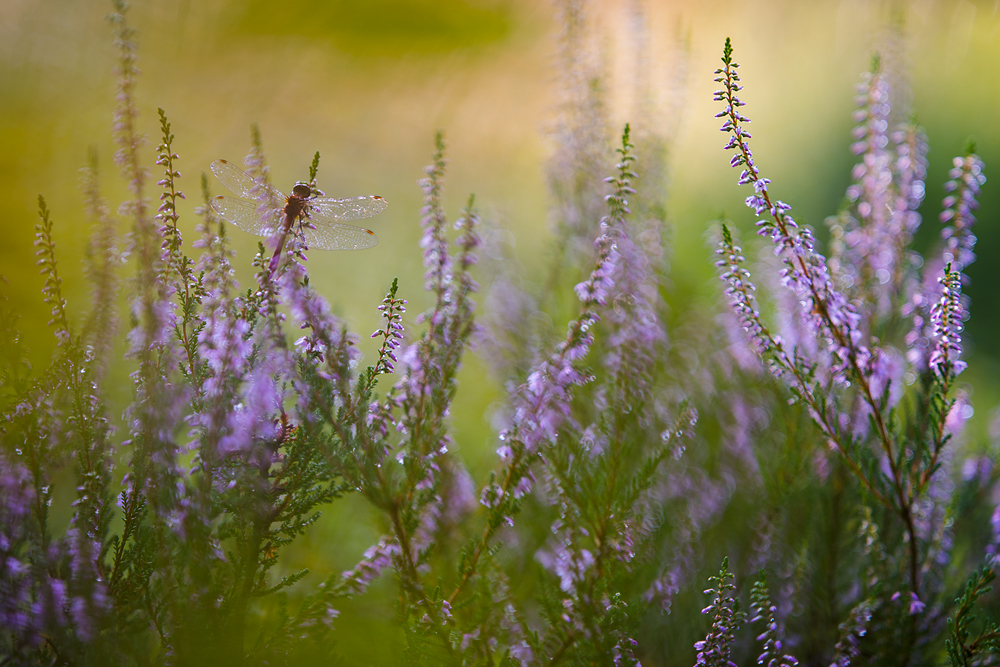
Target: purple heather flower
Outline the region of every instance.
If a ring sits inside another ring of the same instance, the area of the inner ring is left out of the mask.
[[[444,146],[442,136],[437,136],[437,149],[434,155],[434,163],[424,169],[428,177],[418,182],[424,193],[424,205],[421,209],[421,226],[424,231],[419,244],[423,251],[423,263],[427,270],[425,274],[425,290],[436,293],[439,304],[450,301],[452,264],[448,241],[445,235],[447,224],[441,202],[442,181],[444,175],[445,161],[443,156]]]
[[[736,667],[729,659],[735,638],[734,633],[742,623],[744,613],[737,611],[737,602],[731,592],[736,588],[732,581],[734,577],[728,570],[728,559],[724,559],[722,571],[709,579],[715,587],[704,590],[704,594],[713,596],[711,604],[703,609],[702,614],[711,615],[713,621],[712,626],[705,639],[694,643],[697,652],[695,665],[704,665],[714,667]]]
[[[23,560],[19,552],[27,537],[35,494],[30,481],[31,474],[17,462],[8,460],[5,454],[0,453],[0,625],[19,635],[29,629],[30,618],[28,612],[32,595],[32,589],[29,564]]]
[[[587,253],[605,208],[601,189],[591,186],[600,183],[604,175],[605,151],[610,138],[605,86],[594,84],[602,80],[603,62],[599,47],[587,20],[585,2],[570,2],[557,5],[560,16],[557,25],[562,26],[558,55],[559,88],[557,104],[558,114],[550,133],[553,141],[553,153],[548,162],[548,179],[557,196],[557,207],[554,213],[573,259]]]
[[[930,308],[940,299],[940,279],[943,275],[944,266],[939,259],[931,258],[925,263],[922,275],[922,284],[913,290],[909,300],[902,310],[903,314],[911,318],[912,328],[905,338],[907,348],[906,359],[918,372],[926,371],[930,354],[933,335],[933,328],[930,318]]]
[[[461,272],[462,288],[468,291],[478,291],[479,287],[468,272],[469,268],[478,263],[478,258],[474,251],[483,245],[483,241],[478,231],[479,222],[478,217],[473,211],[474,198],[470,198],[469,203],[462,215],[454,224],[454,228],[460,232],[454,244],[461,249],[457,262]]]
[[[421,354],[421,346],[418,342],[406,346],[398,355],[398,361],[406,369],[396,387],[402,391],[406,396],[419,402],[419,396],[429,396],[433,389],[432,384],[427,381],[427,365]]]
[[[376,331],[373,337],[381,335],[384,341],[375,370],[385,372],[396,365],[400,378],[390,392],[390,399],[402,415],[396,420],[387,410],[379,413],[384,422],[380,427],[388,431],[390,422],[407,439],[398,453],[399,461],[407,465],[407,474],[417,496],[409,508],[420,517],[406,557],[421,559],[420,553],[431,545],[436,532],[449,520],[449,490],[441,484],[449,479],[442,472],[442,458],[453,443],[440,424],[448,414],[451,399],[449,386],[460,365],[464,342],[472,329],[472,303],[469,295],[477,288],[466,270],[476,261],[472,251],[479,243],[475,230],[477,219],[469,202],[456,226],[461,230],[457,243],[460,250],[457,261],[452,259],[446,233],[447,220],[441,205],[442,182],[444,173],[443,140],[438,134],[432,166],[426,168],[427,178],[421,181],[424,197],[422,216],[425,277],[425,289],[435,294],[435,305],[417,319],[429,322],[428,331],[417,341],[400,350],[402,327],[400,323],[405,301],[395,298],[396,282],[380,307],[386,322],[385,329]],[[471,496],[467,496],[459,502],[467,502]]]
[[[996,564],[1000,566],[1000,502],[994,508],[990,518],[991,538],[986,548],[986,554],[988,558]]]
[[[578,584],[586,581],[587,573],[596,563],[594,555],[587,549],[579,548],[572,536],[573,531],[564,527],[560,522],[558,529],[554,528],[555,534],[549,547],[539,550],[535,555],[535,559],[559,578],[562,591],[569,595],[575,594]]]
[[[881,71],[867,74],[858,88],[859,111],[854,115],[860,122],[853,134],[858,141],[852,146],[853,152],[863,156],[852,172],[853,182],[846,192],[855,215],[845,215],[842,242],[845,248],[837,263],[841,279],[853,288],[852,293],[865,295],[880,315],[887,314],[891,306],[892,289],[896,283],[893,279],[898,272],[902,247],[899,243],[902,219],[893,215],[894,189],[893,157],[889,150],[888,130],[890,109],[890,76]]]
[[[498,506],[503,498],[504,492],[499,484],[494,483],[484,487],[481,492],[479,501],[485,508],[492,508]]]
[[[618,265],[621,261],[617,246],[609,232],[609,226],[607,222],[603,222],[601,228],[603,233],[595,240],[594,245],[598,251],[600,260],[588,279],[578,284],[574,288],[578,298],[587,308],[596,305],[605,305],[614,284],[614,278]]]
[[[253,349],[249,323],[238,315],[242,301],[235,295],[237,288],[230,264],[231,253],[222,234],[213,234],[213,227],[222,225],[211,207],[207,205],[200,210],[205,219],[200,228],[205,249],[196,268],[204,274],[202,281],[205,292],[202,302],[203,327],[198,336],[198,352],[205,363],[206,376],[201,384],[202,410],[191,415],[188,423],[201,428],[192,444],[199,447],[200,464],[205,474],[210,474],[219,458],[234,452],[244,452],[247,446],[241,424],[242,416],[233,406],[239,402],[239,392],[248,372]],[[186,521],[204,521],[201,508],[188,517]],[[208,498],[202,498],[194,507],[208,503]]]
[[[429,607],[430,611],[425,613],[417,623],[425,631],[429,631],[436,626],[442,626],[447,624],[452,619],[451,606],[447,600],[434,601],[425,599],[420,602],[425,609]]]
[[[377,543],[366,550],[362,559],[354,569],[346,571],[342,574],[341,586],[351,595],[361,595],[379,575],[385,569],[391,565],[394,558],[400,555],[401,551],[399,546],[392,538],[382,537]]]
[[[512,655],[523,665],[533,664],[533,653],[526,639],[525,623],[514,604],[514,598],[510,590],[509,581],[502,573],[497,572],[493,576],[493,585],[490,598],[493,611],[491,615],[494,623],[498,622],[501,631],[497,635],[505,639]],[[487,633],[486,640],[491,646],[496,644],[498,637],[491,637]]]
[[[523,288],[522,279],[509,268],[509,262],[501,261],[499,273],[485,292],[483,313],[479,320],[481,324],[474,349],[475,353],[486,360],[495,376],[504,378],[512,375],[511,371],[520,361],[519,352],[521,344],[525,337],[525,323],[537,309],[532,296]]]
[[[750,272],[742,266],[746,260],[741,247],[735,243],[732,235],[727,226],[723,225],[722,236],[715,254],[723,257],[715,263],[720,270],[720,278],[728,285],[725,291],[733,311],[755,351],[769,363],[771,372],[780,379],[792,370],[793,365],[785,351],[782,339],[771,334],[761,320],[755,296],[756,287],[751,280]]]
[[[481,628],[477,628],[469,633],[464,633],[459,648],[459,652],[465,652],[475,640],[479,638],[481,630]]]
[[[245,373],[252,347],[247,337],[249,333],[249,324],[244,320],[237,317],[233,310],[233,303],[224,303],[209,302],[205,304],[205,316],[206,326],[198,333],[199,352],[212,374],[204,381],[203,388],[206,397],[222,399],[227,387],[239,382]]]
[[[946,244],[941,258],[945,264],[950,264],[956,273],[961,272],[973,262],[975,258],[973,251],[976,239],[971,230],[975,222],[974,212],[979,206],[977,198],[986,179],[983,170],[984,166],[982,161],[976,154],[970,154],[964,157],[955,157],[953,162],[954,167],[948,172],[951,179],[945,186],[946,191],[955,193],[945,197],[943,202],[944,210],[940,216],[942,223],[951,223],[941,233]]]
[[[942,377],[953,377],[963,371],[967,364],[959,359],[962,353],[961,338],[964,311],[961,301],[961,276],[949,266],[940,280],[942,291],[940,299],[932,306],[930,315],[934,333],[934,346],[928,361],[929,367]]]
[[[849,667],[856,657],[860,656],[860,638],[867,633],[868,625],[871,620],[874,609],[873,604],[866,599],[852,609],[848,620],[840,625],[840,639],[834,647],[835,655],[830,667]]]
[[[67,604],[66,582],[60,579],[48,577],[41,584],[37,598],[32,605],[31,613],[35,618],[35,625],[45,629],[65,626],[67,622],[65,612]],[[50,559],[54,555],[50,554]]]
[[[85,642],[93,638],[97,629],[95,625],[109,610],[109,602],[105,584],[101,579],[100,559],[101,545],[89,533],[87,524],[93,522],[96,517],[88,516],[81,516],[78,509],[67,532],[66,539],[69,548],[71,577],[70,586],[71,601],[70,612],[79,635]],[[78,507],[94,507],[92,502],[77,503]]]
[[[135,387],[135,398],[125,413],[130,427],[130,439],[124,443],[135,448],[134,456],[146,460],[151,464],[145,478],[132,478],[133,492],[140,489],[145,491],[158,521],[166,523],[179,489],[183,488],[183,474],[179,459],[183,452],[174,435],[176,427],[183,422],[183,413],[188,401],[187,388],[174,377],[178,364],[177,350],[167,323],[172,310],[153,295],[146,293],[137,304],[146,314],[146,322],[141,322],[128,334],[133,344],[132,355],[139,360],[138,369],[131,374]]]
[[[258,212],[261,216],[262,222],[266,222],[265,227],[270,227],[279,222],[276,211],[279,207],[279,202],[274,200],[274,190],[269,187],[270,179],[270,168],[267,164],[259,130],[255,125],[252,129],[253,143],[251,150],[244,158],[243,163],[254,182],[254,186],[249,193],[249,198],[258,201]]]
[[[681,574],[678,567],[675,565],[654,580],[643,596],[644,600],[650,604],[656,603],[664,614],[670,614],[674,596],[680,591]]]
[[[926,604],[920,600],[916,593],[910,593],[909,615],[916,615],[921,613],[926,608]]]
[[[715,253],[724,257],[715,264],[722,270],[720,278],[729,284],[725,292],[730,299],[732,307],[738,318],[741,325],[758,352],[762,354],[773,349],[774,344],[760,320],[760,314],[753,294],[757,289],[750,280],[750,273],[741,266],[745,260],[740,246],[734,244],[728,228],[723,225],[723,238]]]
[[[584,357],[592,344],[593,336],[590,330],[598,321],[599,317],[588,308],[595,303],[592,298],[597,292],[589,287],[583,290],[585,308],[579,320],[570,323],[566,339],[561,343],[553,354],[535,366],[528,376],[527,381],[517,389],[513,402],[512,427],[509,431],[509,437],[518,439],[530,453],[546,443],[553,440],[559,427],[569,415],[570,388],[590,381],[590,376],[584,373],[575,363]],[[598,267],[585,284],[591,286],[605,279],[601,274],[617,259],[609,242],[601,245],[606,253],[598,262]]]
[[[455,525],[477,507],[476,488],[475,483],[468,471],[456,460],[450,467],[449,483],[446,490],[443,520],[446,525]]]
[[[260,234],[266,237],[266,246],[275,253],[284,233],[283,207],[285,202],[276,200],[276,190],[270,186],[270,168],[267,164],[259,129],[255,124],[252,129],[252,148],[243,161],[249,175],[255,181],[248,194],[248,198],[257,202],[257,212],[260,222]],[[281,262],[291,254],[285,251],[282,255],[273,255],[264,272],[267,276],[272,277],[276,274]],[[262,275],[260,280],[267,280]]]
[[[726,103],[726,108],[716,116],[726,118],[721,130],[732,134],[725,148],[735,152],[730,164],[743,167],[739,182],[754,184],[755,194],[747,199],[747,204],[759,215],[767,211],[770,217],[757,220],[758,233],[774,242],[776,255],[780,257],[784,266],[780,274],[783,284],[794,292],[802,302],[807,323],[816,335],[825,341],[830,356],[832,377],[839,383],[849,384],[852,376],[866,377],[871,354],[861,342],[860,317],[852,305],[834,285],[824,256],[815,250],[815,241],[809,228],[799,226],[788,213],[790,206],[776,199],[772,204],[767,187],[769,181],[760,175],[747,142],[750,137],[741,124],[750,121],[737,111],[744,103],[735,95],[741,88],[736,70],[738,66],[731,58],[731,47],[727,39],[724,61],[725,67],[718,70],[716,81],[724,84],[725,88],[716,92],[715,99]]]
[[[384,328],[380,328],[371,334],[371,338],[383,337],[383,342],[378,353],[379,357],[375,367],[375,373],[391,373],[398,362],[398,357],[396,353],[403,341],[403,335],[402,314],[406,312],[406,299],[395,298],[396,282],[394,281],[392,288],[382,301],[378,308],[382,317],[385,321]]]
[[[295,321],[304,329],[309,329],[310,333],[296,342],[301,354],[327,360],[327,372],[338,376],[348,373],[350,366],[361,356],[355,345],[356,337],[345,333],[344,324],[332,314],[327,301],[308,285],[305,267],[300,261],[301,241],[296,235],[286,240],[286,253],[291,259],[287,262],[285,271],[278,278],[284,303],[288,306]],[[306,395],[300,394],[300,405],[305,406]],[[326,379],[333,380],[334,376],[330,375]]]
[[[767,246],[761,246],[754,266],[761,280],[761,287],[766,289],[772,300],[775,338],[790,356],[816,368],[817,374],[825,374],[826,369],[822,367],[823,358],[820,352],[820,346],[813,328],[809,324],[807,315],[803,309],[804,305],[796,293],[784,288],[780,278],[784,268],[782,260]]]
[[[949,411],[944,424],[945,430],[952,435],[953,439],[957,439],[962,433],[968,420],[974,415],[975,411],[967,392],[963,390],[959,390],[956,394],[952,408]]]
[[[107,371],[110,354],[118,327],[117,297],[120,281],[115,268],[123,262],[118,239],[116,219],[110,213],[107,203],[100,195],[97,177],[96,155],[94,155],[90,167],[84,170],[83,189],[85,197],[85,209],[93,225],[86,263],[87,276],[93,287],[91,295],[94,306],[84,326],[83,339],[93,348],[95,381],[100,382]]]
[[[985,488],[991,481],[995,464],[991,457],[986,455],[968,457],[962,464],[961,474],[963,481],[975,484],[981,488]]]
[[[645,388],[645,379],[653,365],[656,352],[667,340],[666,330],[658,315],[656,307],[660,300],[657,281],[650,271],[650,261],[643,248],[639,247],[626,233],[625,221],[621,220],[615,243],[621,258],[617,263],[618,274],[614,279],[614,290],[618,292],[606,314],[606,321],[613,327],[608,339],[610,349],[604,360],[605,365],[612,373],[625,372],[631,377],[636,388]]]
[[[921,222],[921,217],[918,210],[926,194],[927,153],[928,149],[926,136],[921,128],[912,124],[905,124],[892,137],[896,147],[897,158],[895,165],[898,193],[893,213],[902,219],[900,226],[904,235],[901,241],[901,245],[907,245],[915,234]]]
[[[266,363],[251,373],[241,393],[241,401],[234,409],[233,430],[219,441],[219,451],[225,456],[235,454],[246,454],[255,441],[265,441],[272,440],[278,436],[279,428],[272,419],[281,411],[283,395],[273,376],[274,367]]]
[[[747,336],[747,332],[734,309],[728,307],[719,311],[714,320],[720,330],[724,332],[725,340],[721,342],[724,353],[716,356],[717,363],[724,373],[731,374],[736,368],[754,374],[758,374],[764,370],[763,360]]]
[[[763,643],[762,649],[756,664],[768,667],[796,667],[799,663],[794,657],[782,653],[783,645],[781,638],[783,633],[777,618],[777,609],[771,602],[770,596],[765,582],[762,578],[753,587],[751,608],[753,616],[750,622],[755,623],[763,621],[765,625],[764,631],[756,638]]]
[[[509,652],[511,658],[518,661],[522,665],[528,665],[532,664],[534,657],[533,651],[524,639],[509,646]]]
[[[129,189],[135,200],[120,213],[124,216],[133,214],[138,218],[144,218],[146,203],[142,198],[142,191],[147,172],[141,166],[138,155],[138,150],[146,141],[145,137],[137,131],[135,127],[138,111],[134,101],[133,94],[139,73],[136,63],[137,59],[136,31],[126,21],[125,16],[126,6],[121,2],[109,17],[113,30],[115,47],[118,51],[118,86],[115,97],[116,105],[113,112],[112,129],[116,141],[121,147],[114,155],[115,163],[121,168]]]
[[[985,180],[982,161],[974,153],[963,157],[954,158],[954,168],[948,173],[952,179],[946,186],[946,190],[955,193],[945,197],[943,203],[945,210],[941,215],[942,222],[948,224],[942,231],[944,246],[940,257],[929,260],[924,268],[922,289],[914,292],[903,314],[912,316],[913,328],[906,338],[910,349],[906,357],[920,370],[929,366],[937,372],[943,359],[950,354],[955,357],[960,350],[950,349],[950,345],[960,345],[961,319],[948,321],[953,333],[941,340],[944,309],[953,308],[952,316],[960,314],[963,307],[961,297],[942,288],[948,279],[944,272],[948,269],[959,275],[955,283],[960,291],[963,280],[961,273],[975,258],[973,251],[976,239],[971,230],[975,220],[973,213],[978,206],[977,197]],[[965,366],[964,362],[958,362],[953,371],[957,375]]]
[[[436,496],[424,505],[419,517],[417,526],[412,535],[410,545],[416,558],[432,544],[435,536],[440,527],[442,512],[442,500],[440,496]],[[425,491],[430,489],[430,485],[420,490]]]

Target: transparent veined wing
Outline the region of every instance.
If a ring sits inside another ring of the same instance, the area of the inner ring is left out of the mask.
[[[358,196],[360,197],[342,198],[315,197],[308,200],[308,216],[317,226],[325,222],[342,222],[362,219],[377,215],[387,208],[387,201],[379,196]]]
[[[239,197],[217,196],[212,201],[212,207],[224,219],[246,232],[260,236],[268,235],[270,225],[282,225],[288,215],[301,215],[301,231],[307,246],[327,250],[349,250],[369,248],[377,245],[378,239],[371,230],[339,223],[377,215],[387,208],[387,202],[380,196],[366,196],[347,198],[308,197],[308,187],[305,195],[297,192],[289,198],[272,186],[267,186],[276,214],[284,212],[280,219],[277,215],[270,217],[271,223],[263,222],[257,208],[259,199],[254,192],[257,184],[249,174],[232,163],[220,159],[211,163],[211,169],[221,183]]]
[[[257,210],[257,205],[250,200],[232,197],[218,196],[212,199],[212,207],[223,219],[244,231],[259,236],[267,235],[264,230],[266,226]]]
[[[321,197],[308,199],[307,215],[310,224],[303,225],[303,235],[308,246],[328,250],[354,250],[374,247],[378,242],[376,235],[370,230],[351,225],[337,224],[342,221],[349,221],[371,217],[380,213],[387,208],[387,202],[380,196],[362,196],[342,199]]]
[[[307,245],[311,248],[330,250],[354,250],[374,247],[378,242],[376,235],[369,230],[359,227],[331,222],[333,214],[329,211],[314,210],[310,207],[310,221],[302,226],[302,232]],[[266,236],[267,232],[254,203],[248,200],[233,197],[219,196],[213,199],[212,206],[224,219],[246,232],[260,236]],[[355,199],[373,199],[369,197],[360,197]],[[385,209],[384,199],[380,208]],[[376,214],[370,212],[368,216]]]
[[[232,192],[248,199],[257,199],[256,194],[252,192],[257,184],[246,172],[234,164],[224,160],[220,159],[213,162],[210,167],[217,179],[228,189]],[[272,200],[276,205],[285,202],[285,195],[272,186],[268,185]]]
[[[308,224],[302,226],[303,236],[308,247],[326,250],[356,250],[374,247],[378,242],[377,236],[370,230],[351,225],[332,223],[325,223],[314,227]]]

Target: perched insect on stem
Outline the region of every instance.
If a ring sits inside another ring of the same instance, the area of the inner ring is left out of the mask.
[[[276,248],[268,267],[268,273],[273,274],[277,267],[288,234],[298,222],[307,247],[329,250],[355,250],[373,247],[379,242],[372,230],[340,223],[371,217],[385,210],[388,204],[382,197],[373,195],[348,198],[318,197],[309,184],[298,182],[288,196],[268,184],[270,199],[276,202],[285,202],[282,212],[283,218]],[[211,169],[221,183],[239,197],[216,196],[211,205],[222,218],[249,233],[267,237],[272,231],[258,213],[258,204],[251,199],[251,191],[260,185],[249,174],[230,162],[220,159],[211,163]]]

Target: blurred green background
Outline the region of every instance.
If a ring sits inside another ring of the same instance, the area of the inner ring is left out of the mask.
[[[173,125],[187,200],[180,210],[185,238],[192,239],[200,175],[215,158],[239,161],[248,150],[251,122],[261,127],[275,185],[284,188],[303,178],[314,150],[323,153],[319,182],[330,197],[380,193],[391,203],[388,211],[370,222],[381,243],[371,251],[312,254],[309,264],[314,283],[361,337],[369,360],[374,349],[365,335],[377,326],[376,306],[395,275],[414,315],[425,307],[419,239],[420,178],[438,128],[449,143],[446,207],[455,216],[471,191],[491,227],[508,229],[509,250],[529,283],[544,280],[552,233],[545,173],[560,86],[554,6],[537,0],[197,1],[134,2],[129,21],[139,30],[141,127],[150,140],[144,151],[151,169],[158,132],[155,108],[163,106]],[[732,37],[743,78],[757,162],[800,222],[811,224],[825,237],[824,217],[836,211],[850,178],[853,88],[891,24],[904,25],[913,109],[928,135],[931,151],[920,248],[934,245],[947,169],[973,135],[988,175],[979,215],[977,261],[969,271],[972,314],[967,334],[973,362],[962,378],[977,410],[972,430],[982,435],[1000,398],[1000,289],[1000,228],[1000,112],[1000,2],[989,0],[889,2],[801,0],[668,2],[594,2],[588,11],[607,65],[609,114],[617,127],[634,117],[634,17],[643,13],[649,19],[651,81],[666,133],[674,133],[667,211],[672,227],[671,291],[686,303],[716,291],[707,223],[726,215],[747,231],[754,220],[723,151],[712,78],[726,37]],[[80,205],[79,174],[91,146],[98,151],[105,194],[115,207],[126,195],[111,159],[115,149],[108,132],[115,88],[113,47],[105,18],[111,3],[73,0],[0,0],[0,272],[10,283],[3,288],[19,314],[36,366],[44,367],[54,348],[32,246],[37,193],[45,194],[52,212],[70,310],[82,315],[89,299],[80,264],[88,228]],[[282,565],[287,571],[307,566],[320,574],[348,569],[380,532],[359,500],[340,502]],[[458,451],[479,481],[494,462],[490,407],[502,399],[498,382],[487,378],[485,364],[471,356],[454,411]],[[391,627],[391,607],[360,602],[341,617],[345,651],[377,661],[392,651],[392,634],[376,645],[351,640],[351,627]],[[249,284],[256,238],[233,231],[241,283]],[[121,397],[130,391],[122,373]]]

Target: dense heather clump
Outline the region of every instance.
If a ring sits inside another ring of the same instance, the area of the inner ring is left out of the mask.
[[[107,665],[330,664],[372,614],[347,618],[365,603],[394,619],[394,631],[369,630],[401,664],[536,665],[859,665],[984,664],[1000,647],[998,626],[987,618],[1000,538],[996,461],[962,429],[973,408],[957,378],[967,367],[961,334],[970,306],[962,291],[974,253],[973,223],[985,167],[971,149],[953,162],[937,254],[924,260],[911,248],[925,191],[927,138],[897,105],[897,73],[877,58],[859,87],[854,168],[843,209],[829,221],[832,251],[825,255],[811,229],[797,224],[754,159],[729,39],[717,75],[724,133],[770,259],[748,262],[731,222],[718,231],[721,304],[680,309],[668,282],[664,188],[670,131],[656,126],[646,89],[636,115],[610,147],[601,59],[588,37],[586,3],[570,0],[562,4],[564,79],[551,168],[557,251],[544,288],[476,256],[488,244],[472,197],[453,225],[444,209],[445,142],[439,133],[423,180],[420,245],[430,309],[409,319],[405,286],[395,279],[371,315],[379,347],[374,363],[362,367],[356,340],[309,279],[306,219],[285,232],[258,129],[246,162],[263,234],[249,290],[237,285],[228,230],[203,176],[196,240],[186,248],[179,226],[182,177],[170,124],[162,108],[153,182],[140,154],[135,35],[119,2],[111,19],[119,63],[113,130],[128,198],[114,213],[102,197],[95,157],[84,173],[84,200],[94,230],[87,254],[93,308],[77,327],[63,297],[52,214],[40,196],[36,248],[57,349],[50,367],[34,373],[6,299],[0,311],[0,664]],[[505,384],[490,471],[477,481],[457,454],[452,418],[464,354],[475,341]],[[369,506],[381,533],[347,571],[285,570],[290,544],[311,531],[323,508],[351,494]],[[114,403],[106,378],[124,363],[132,392],[126,406]],[[56,487],[70,483],[73,496],[64,528],[51,518]],[[497,311],[477,319],[475,270],[491,276],[483,302]],[[127,292],[129,330],[120,342],[117,292]],[[630,15],[635,35],[649,39],[638,3]],[[318,152],[309,170],[309,192],[318,193]],[[770,290],[759,296],[752,274],[760,269]],[[118,275],[131,258],[132,279]]]
[[[838,603],[850,611],[836,644],[834,664],[850,664],[866,651],[903,661],[924,661],[938,652],[947,600],[948,568],[954,567],[955,475],[955,438],[968,414],[962,396],[954,392],[956,376],[965,369],[961,336],[966,305],[961,296],[964,270],[974,258],[971,228],[978,190],[984,181],[982,161],[972,153],[955,159],[941,220],[945,225],[940,259],[920,262],[907,247],[921,219],[916,209],[922,198],[926,146],[921,129],[905,124],[889,136],[888,118],[893,98],[890,74],[881,70],[878,58],[860,88],[856,152],[861,155],[843,212],[832,222],[838,261],[827,263],[807,228],[800,228],[789,215],[790,206],[770,197],[769,180],[761,176],[750,151],[736,65],[727,39],[716,99],[724,103],[722,131],[732,135],[725,148],[734,151],[732,166],[744,168],[739,181],[755,188],[746,204],[762,217],[757,223],[758,233],[774,243],[783,285],[797,294],[798,315],[821,345],[813,346],[796,339],[790,344],[768,330],[754,296],[755,289],[731,230],[724,224],[719,247],[721,275],[734,310],[755,351],[808,412],[826,442],[830,460],[860,484],[858,500],[865,513],[853,590]],[[985,649],[987,642],[967,646],[968,658]]]

